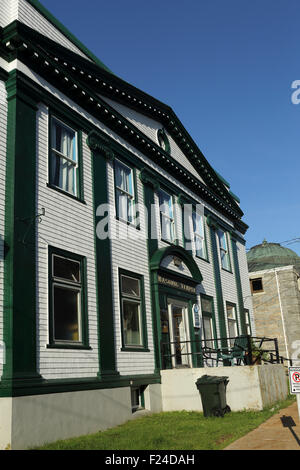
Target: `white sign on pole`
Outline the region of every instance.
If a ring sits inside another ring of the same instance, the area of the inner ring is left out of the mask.
[[[300,392],[300,366],[293,366],[289,367],[289,372],[290,390],[291,394],[299,394]]]

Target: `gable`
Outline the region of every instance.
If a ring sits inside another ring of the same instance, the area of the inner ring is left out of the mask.
[[[111,99],[104,96],[99,95],[103,100],[109,104],[130,122],[143,132],[146,135],[155,143],[158,143],[157,136],[157,131],[163,128],[163,124],[155,120],[117,102]],[[200,179],[201,182],[205,184],[204,180],[202,178],[191,163],[176,143],[171,135],[167,131],[166,134],[170,144],[170,154],[173,158],[190,172],[196,177]]]

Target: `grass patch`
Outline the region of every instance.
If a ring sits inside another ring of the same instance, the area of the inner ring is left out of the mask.
[[[205,418],[202,413],[185,411],[175,412],[165,412],[153,414],[129,421],[124,424],[102,432],[60,441],[36,448],[36,450],[220,450],[257,427],[281,409],[287,407],[295,401],[295,396],[289,396],[287,399],[261,411],[245,411],[228,413],[222,418],[211,417]]]

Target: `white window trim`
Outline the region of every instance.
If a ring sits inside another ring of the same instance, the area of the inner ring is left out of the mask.
[[[159,190],[158,199],[159,197],[159,205],[160,223],[161,237],[162,241],[165,241],[170,243],[174,243],[176,239],[175,222],[175,208],[173,202],[173,196],[167,192],[163,190]],[[171,225],[171,233],[173,236],[171,240],[169,240],[163,237],[162,217],[163,218],[165,218],[169,220]],[[171,204],[172,216],[170,216],[170,213],[163,212],[163,208],[167,206],[167,204],[160,204],[160,194],[162,193],[166,195],[170,198]]]
[[[51,185],[73,196],[78,197],[78,180],[77,173],[79,166],[78,143],[78,132],[70,126],[69,126],[55,116],[50,116],[51,135],[50,148],[50,158],[52,158],[52,153],[54,153],[61,158],[72,164],[75,171],[74,185],[74,189],[75,189],[74,193],[67,190],[55,184],[51,179],[51,175],[49,173],[48,179]],[[71,158],[57,150],[57,149],[53,147],[52,136],[53,138],[53,130],[52,126],[54,120],[60,125],[69,131],[71,130],[74,134],[74,146],[75,150],[76,160],[71,159]]]

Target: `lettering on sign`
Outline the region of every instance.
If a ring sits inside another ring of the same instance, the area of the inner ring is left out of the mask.
[[[190,286],[182,282],[173,280],[159,275],[158,278],[158,282],[166,286],[176,288],[192,294],[196,294],[196,290],[195,287]]]

